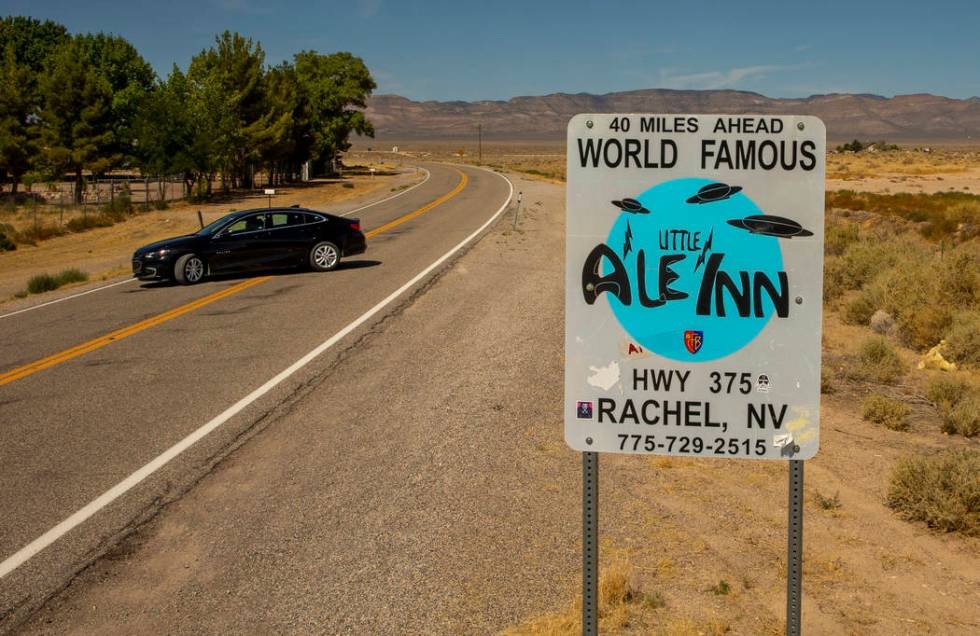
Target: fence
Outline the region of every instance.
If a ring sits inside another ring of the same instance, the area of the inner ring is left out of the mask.
[[[185,196],[185,183],[180,177],[148,178],[122,176],[109,178],[90,178],[86,180],[82,195],[82,205],[101,205],[114,202],[115,198],[127,194],[133,205],[145,204],[148,208],[153,202],[178,200]],[[75,205],[75,182],[56,182],[47,184],[35,184],[31,192],[47,205],[70,206]]]

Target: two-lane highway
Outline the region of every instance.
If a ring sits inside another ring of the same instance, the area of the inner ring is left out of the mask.
[[[342,262],[341,268],[331,273],[298,272],[209,281],[194,287],[131,283],[0,319],[0,632],[10,628],[162,505],[185,492],[219,460],[261,428],[267,414],[292,407],[342,355],[357,355],[357,335],[382,319],[439,268],[452,251],[473,237],[509,204],[513,187],[501,176],[481,169],[431,164],[426,182],[389,200],[354,211],[368,235],[368,253]],[[343,421],[346,405],[340,402],[322,417]]]

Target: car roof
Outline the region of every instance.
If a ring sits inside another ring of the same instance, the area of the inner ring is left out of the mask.
[[[304,212],[322,215],[323,216],[331,216],[327,213],[296,206],[288,206],[286,207],[257,208],[232,212],[227,215],[228,218],[239,218],[251,214],[259,213],[282,212]]]

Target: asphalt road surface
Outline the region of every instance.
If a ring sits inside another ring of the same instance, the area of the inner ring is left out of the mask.
[[[6,317],[0,317],[0,633],[17,626],[48,599],[71,584],[77,574],[109,552],[164,505],[180,499],[223,458],[251,438],[306,391],[312,378],[356,352],[360,336],[423,287],[442,262],[385,306],[377,307],[483,226],[509,202],[512,188],[502,176],[474,168],[429,164],[429,180],[391,200],[355,212],[369,238],[366,254],[343,261],[339,270],[330,273],[292,272],[213,280],[190,288],[165,284],[129,283]],[[340,396],[324,407],[341,420],[357,396]],[[296,372],[270,388],[269,382],[287,370]],[[399,370],[389,368],[381,381],[396,381]],[[372,308],[378,309],[366,320],[356,322]]]

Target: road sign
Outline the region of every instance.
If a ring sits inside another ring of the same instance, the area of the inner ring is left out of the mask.
[[[597,114],[574,116],[569,124],[567,153],[565,438],[569,446],[580,451],[705,456],[750,459],[808,459],[819,446],[819,417],[825,151],[825,127],[817,117],[791,116]]]

